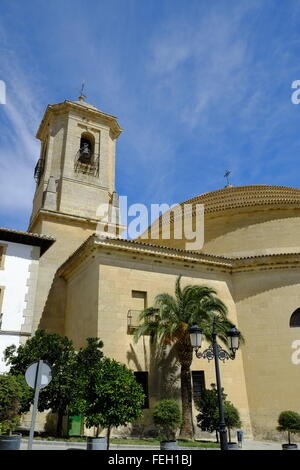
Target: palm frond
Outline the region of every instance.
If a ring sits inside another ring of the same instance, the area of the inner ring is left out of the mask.
[[[134,335],[136,341],[144,334],[150,333],[164,342],[169,344],[179,341],[186,336],[186,332],[189,326],[196,324],[203,328],[204,335],[208,341],[212,341],[212,335],[213,321],[215,321],[220,341],[227,344],[227,331],[235,325],[227,318],[228,310],[224,302],[216,296],[217,292],[215,289],[204,285],[187,285],[182,289],[180,285],[181,276],[178,276],[175,285],[175,297],[167,293],[161,293],[155,297],[154,306],[146,309],[140,315],[141,326],[137,330]],[[241,335],[241,342],[245,341]]]

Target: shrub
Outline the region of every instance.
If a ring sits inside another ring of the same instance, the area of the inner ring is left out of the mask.
[[[224,416],[226,427],[227,425],[229,442],[231,442],[231,435],[230,433],[231,429],[240,427],[241,423],[240,419],[239,412],[235,406],[229,401],[225,401],[224,404]]]
[[[200,412],[197,416],[197,423],[201,430],[211,432],[216,431],[217,439],[218,441],[218,432],[220,419],[219,415],[218,392],[215,384],[211,384],[211,389],[206,389],[201,392],[201,396],[196,403],[196,407]],[[230,401],[226,400],[227,395],[224,393],[224,389],[222,387],[222,396],[224,411],[224,418],[228,433],[229,443],[231,440],[230,430],[241,426],[240,416],[238,411],[234,405]]]
[[[300,415],[294,411],[288,410],[286,411],[281,412],[278,418],[278,425],[277,430],[281,432],[283,431],[287,431],[288,433],[288,443],[291,444],[290,439],[290,434],[293,434],[300,433]]]
[[[153,418],[155,425],[157,425],[160,431],[162,440],[175,440],[176,430],[180,426],[181,422],[181,415],[180,408],[178,404],[175,400],[169,399],[164,399],[159,402],[155,407],[153,411]]]

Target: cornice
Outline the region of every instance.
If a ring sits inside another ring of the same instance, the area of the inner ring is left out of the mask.
[[[58,212],[47,209],[40,209],[30,223],[28,230],[30,232],[31,228],[38,220],[42,215],[47,216],[51,218],[61,219],[67,221],[67,220],[71,221],[75,221],[89,225],[93,225],[94,226],[98,224],[99,220],[97,219],[89,218],[82,216],[73,215],[66,213]]]
[[[64,277],[72,272],[82,261],[88,257],[91,252],[112,250],[116,252],[121,252],[135,258],[138,263],[138,256],[149,259],[154,258],[157,260],[174,261],[195,267],[200,266],[211,271],[220,272],[220,271],[232,274],[241,272],[289,268],[300,268],[300,253],[289,253],[275,254],[241,257],[226,257],[177,249],[135,241],[115,238],[101,238],[94,234],[85,241],[69,258],[58,270],[58,274]]]
[[[114,135],[116,138],[120,135],[123,130],[119,125],[116,117],[104,112],[93,106],[87,103],[83,102],[83,104],[75,101],[65,100],[64,102],[48,105],[46,109],[38,130],[36,134],[36,138],[41,140],[44,126],[49,117],[53,114],[63,113],[71,109],[73,109],[81,113],[85,113],[92,116],[96,119],[100,117],[102,119],[109,123]]]
[[[46,235],[29,232],[19,231],[17,230],[0,227],[0,240],[2,240],[10,242],[19,243],[32,246],[39,246],[41,249],[41,256],[55,243],[56,239],[50,236]]]

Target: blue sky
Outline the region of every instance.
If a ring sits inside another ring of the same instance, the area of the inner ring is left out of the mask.
[[[212,0],[84,0],[0,0],[0,77],[7,85],[7,105],[0,105],[0,225],[20,229],[27,229],[34,189],[33,171],[39,155],[39,143],[34,136],[47,104],[78,98],[82,80],[85,81],[87,100],[105,112],[117,115],[124,132],[118,140],[116,178],[118,194],[129,196],[129,203],[178,203],[201,193],[221,188],[225,185],[224,173],[227,168],[232,171],[231,182],[235,185],[268,184],[299,187],[300,153],[300,106],[291,103],[292,81],[300,79],[300,1]]]

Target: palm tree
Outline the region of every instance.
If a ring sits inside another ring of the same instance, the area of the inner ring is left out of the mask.
[[[182,423],[180,431],[180,438],[187,439],[192,439],[194,435],[192,412],[192,390],[190,368],[193,357],[193,350],[190,343],[189,328],[192,324],[197,324],[203,329],[203,333],[206,339],[211,342],[212,336],[212,323],[214,317],[217,324],[218,334],[219,338],[226,343],[226,333],[234,325],[226,318],[227,312],[227,307],[216,295],[216,290],[207,286],[189,285],[182,289],[180,285],[181,276],[177,276],[175,288],[175,297],[167,293],[162,293],[156,296],[153,307],[147,308],[141,312],[140,317],[141,324],[136,331],[134,337],[136,342],[142,335],[151,333],[165,344],[174,346],[176,355],[181,367],[180,375],[181,385],[182,415]]]

